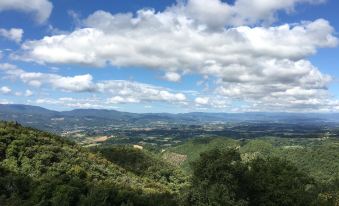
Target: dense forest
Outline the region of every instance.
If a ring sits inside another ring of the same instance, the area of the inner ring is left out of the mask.
[[[30,128],[23,127],[15,123],[0,122],[0,205],[39,205],[43,206],[56,205],[126,205],[143,206],[180,205],[209,206],[246,205],[250,206],[269,205],[287,206],[292,205],[322,205],[326,206],[339,205],[339,181],[335,174],[338,173],[335,159],[332,159],[333,167],[327,162],[331,154],[335,154],[335,146],[324,143],[305,145],[310,149],[299,151],[300,155],[293,159],[288,158],[294,150],[282,151],[280,143],[272,140],[261,140],[250,142],[240,142],[232,140],[222,140],[200,139],[181,145],[169,151],[156,153],[151,151],[134,149],[129,146],[101,146],[90,148],[84,148],[72,142],[55,135]],[[316,168],[323,163],[326,167],[322,170],[311,170],[306,162],[300,161],[302,154],[307,155],[314,155],[303,161],[310,161],[318,158]],[[187,155],[187,159],[183,163],[175,164],[164,157],[171,153],[176,154]],[[326,170],[331,170],[324,174],[319,174]],[[328,153],[322,152],[325,147]]]
[[[177,196],[175,190],[168,186],[171,182],[164,184],[144,175],[139,175],[135,172],[126,169],[105,159],[102,155],[93,153],[75,144],[48,133],[28,128],[21,127],[20,125],[2,122],[0,125],[0,169],[1,174],[0,185],[0,205],[175,205]],[[184,178],[181,182],[173,177],[167,181],[175,181],[178,187],[186,182]],[[163,175],[161,170],[159,173],[153,175]]]
[[[290,161],[303,171],[307,173],[316,180],[323,183],[335,181],[339,176],[339,161],[335,161],[339,158],[339,139],[335,138],[324,139],[314,138],[313,139],[307,138],[259,138],[252,140],[239,140],[223,138],[197,138],[186,142],[178,146],[170,148],[166,153],[170,153],[186,155],[187,159],[180,164],[181,168],[188,173],[190,173],[192,168],[191,163],[199,158],[201,153],[202,153],[215,148],[238,148],[243,161],[247,161],[257,157],[264,158],[274,157]]]

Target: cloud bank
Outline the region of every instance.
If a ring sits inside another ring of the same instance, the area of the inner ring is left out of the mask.
[[[45,64],[72,64],[102,67],[109,65],[115,67],[141,67],[160,71],[164,74],[163,79],[173,82],[178,82],[182,79],[182,75],[197,74],[203,77],[214,79],[214,84],[207,95],[196,97],[192,102],[199,106],[206,105],[218,107],[227,105],[229,100],[245,102],[250,108],[257,109],[298,110],[302,108],[309,110],[323,110],[332,108],[336,103],[328,92],[328,87],[332,80],[330,76],[324,74],[307,59],[316,53],[318,49],[336,47],[338,42],[334,29],[327,20],[319,19],[291,24],[271,25],[277,20],[279,11],[293,12],[298,4],[317,4],[325,2],[321,0],[278,0],[274,1],[260,0],[238,0],[232,5],[219,0],[189,0],[179,2],[161,12],[157,12],[151,9],[141,9],[136,14],[128,13],[113,14],[103,11],[97,11],[81,21],[83,26],[67,34],[47,36],[39,40],[27,41],[23,43],[21,51],[13,58]],[[163,92],[159,89],[153,90],[144,85],[138,85],[122,82],[110,81],[93,84],[91,75],[87,74],[73,77],[62,77],[48,76],[53,79],[51,86],[68,91],[80,91],[101,90],[110,91],[109,84],[113,88],[128,88],[138,92],[125,98],[119,93],[110,99],[112,103],[125,101],[137,103],[142,99],[139,95],[145,90],[150,100],[157,99],[170,99],[178,101],[185,101],[184,95]],[[60,78],[68,83],[57,84]],[[210,97],[211,93],[219,98]]]
[[[177,103],[184,104],[186,101],[186,96],[182,93],[173,91],[167,88],[136,82],[135,81],[119,80],[94,81],[92,75],[88,74],[72,76],[63,76],[56,74],[36,72],[28,72],[11,64],[0,64],[0,70],[4,75],[6,79],[19,80],[31,87],[36,88],[42,88],[40,87],[50,88],[64,92],[82,93],[84,92],[103,95],[107,97],[106,101],[111,104],[139,103],[142,102],[158,102]],[[2,87],[0,92],[6,94],[12,91],[7,87]],[[33,94],[30,90],[26,90],[25,95],[30,96]]]

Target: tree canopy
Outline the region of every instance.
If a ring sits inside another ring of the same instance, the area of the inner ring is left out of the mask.
[[[253,158],[244,158],[238,148],[221,145],[213,149],[203,152],[191,165],[191,173],[185,173],[181,169],[166,162],[160,156],[149,151],[134,149],[128,146],[105,146],[88,149],[55,135],[30,128],[26,128],[14,123],[0,122],[0,205],[23,206],[29,205],[50,206],[58,205],[67,206],[87,205],[112,206],[187,206],[287,206],[291,205],[300,206],[335,206],[339,204],[339,183],[338,178],[331,182],[318,182],[307,173],[291,162],[274,156],[260,155]]]

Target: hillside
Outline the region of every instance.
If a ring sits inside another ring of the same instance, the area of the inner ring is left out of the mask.
[[[199,139],[195,139],[185,142],[185,143],[175,147],[168,149],[163,155],[165,159],[168,159],[168,155],[165,154],[170,154],[170,156],[173,156],[173,154],[179,154],[184,155],[186,156],[185,160],[180,163],[179,163],[183,169],[187,172],[190,171],[190,163],[196,160],[200,157],[200,154],[209,150],[216,148],[234,148],[238,146],[239,142],[236,140],[231,139],[215,138],[197,138]]]
[[[169,205],[175,205],[175,191],[166,184],[156,181],[150,177],[142,176],[134,171],[125,169],[122,167],[107,160],[99,154],[94,154],[89,151],[59,137],[51,134],[33,129],[23,127],[17,124],[13,123],[0,122],[0,171],[1,175],[0,182],[0,205],[121,205],[125,204],[130,205]]]
[[[248,141],[242,141],[217,138],[203,138],[192,140],[161,153],[157,154],[150,151],[132,148],[126,145],[103,145],[90,148],[84,148],[74,143],[52,134],[29,128],[23,127],[16,123],[0,122],[0,205],[9,206],[43,205],[50,206],[58,205],[67,206],[71,205],[134,206],[173,206],[214,205],[218,206],[229,205],[292,205],[337,205],[339,201],[339,190],[336,177],[338,171],[338,165],[331,157],[337,158],[338,151],[336,140],[293,140],[263,139]],[[169,158],[164,161],[161,157],[179,154],[187,159],[181,165],[183,170],[167,161],[174,160]],[[306,150],[298,153],[294,151],[302,148]]]
[[[308,173],[316,179],[322,182],[328,182],[339,177],[339,164],[337,160],[339,157],[339,140],[334,138],[332,139],[320,139],[316,138],[312,139],[309,138],[305,139],[261,138],[259,139],[242,141],[224,138],[202,138],[198,139],[194,139],[175,147],[168,149],[165,154],[170,153],[186,155],[187,159],[181,163],[181,167],[186,171],[190,172],[190,163],[198,159],[202,153],[215,148],[239,148],[243,160],[246,161],[259,157],[275,157],[285,159],[292,162],[302,170]]]

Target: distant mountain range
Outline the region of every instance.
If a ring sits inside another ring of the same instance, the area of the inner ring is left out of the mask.
[[[5,120],[16,121],[24,125],[51,131],[59,131],[68,128],[74,128],[74,126],[89,126],[118,125],[122,125],[126,124],[131,125],[145,125],[157,123],[172,124],[202,124],[220,122],[252,122],[289,123],[296,124],[301,123],[305,124],[324,123],[339,123],[339,113],[270,113],[260,112],[238,113],[205,113],[199,112],[172,114],[168,113],[145,113],[141,114],[137,113],[122,112],[114,110],[92,109],[77,109],[69,111],[55,111],[36,106],[12,104],[0,104],[0,120]]]

